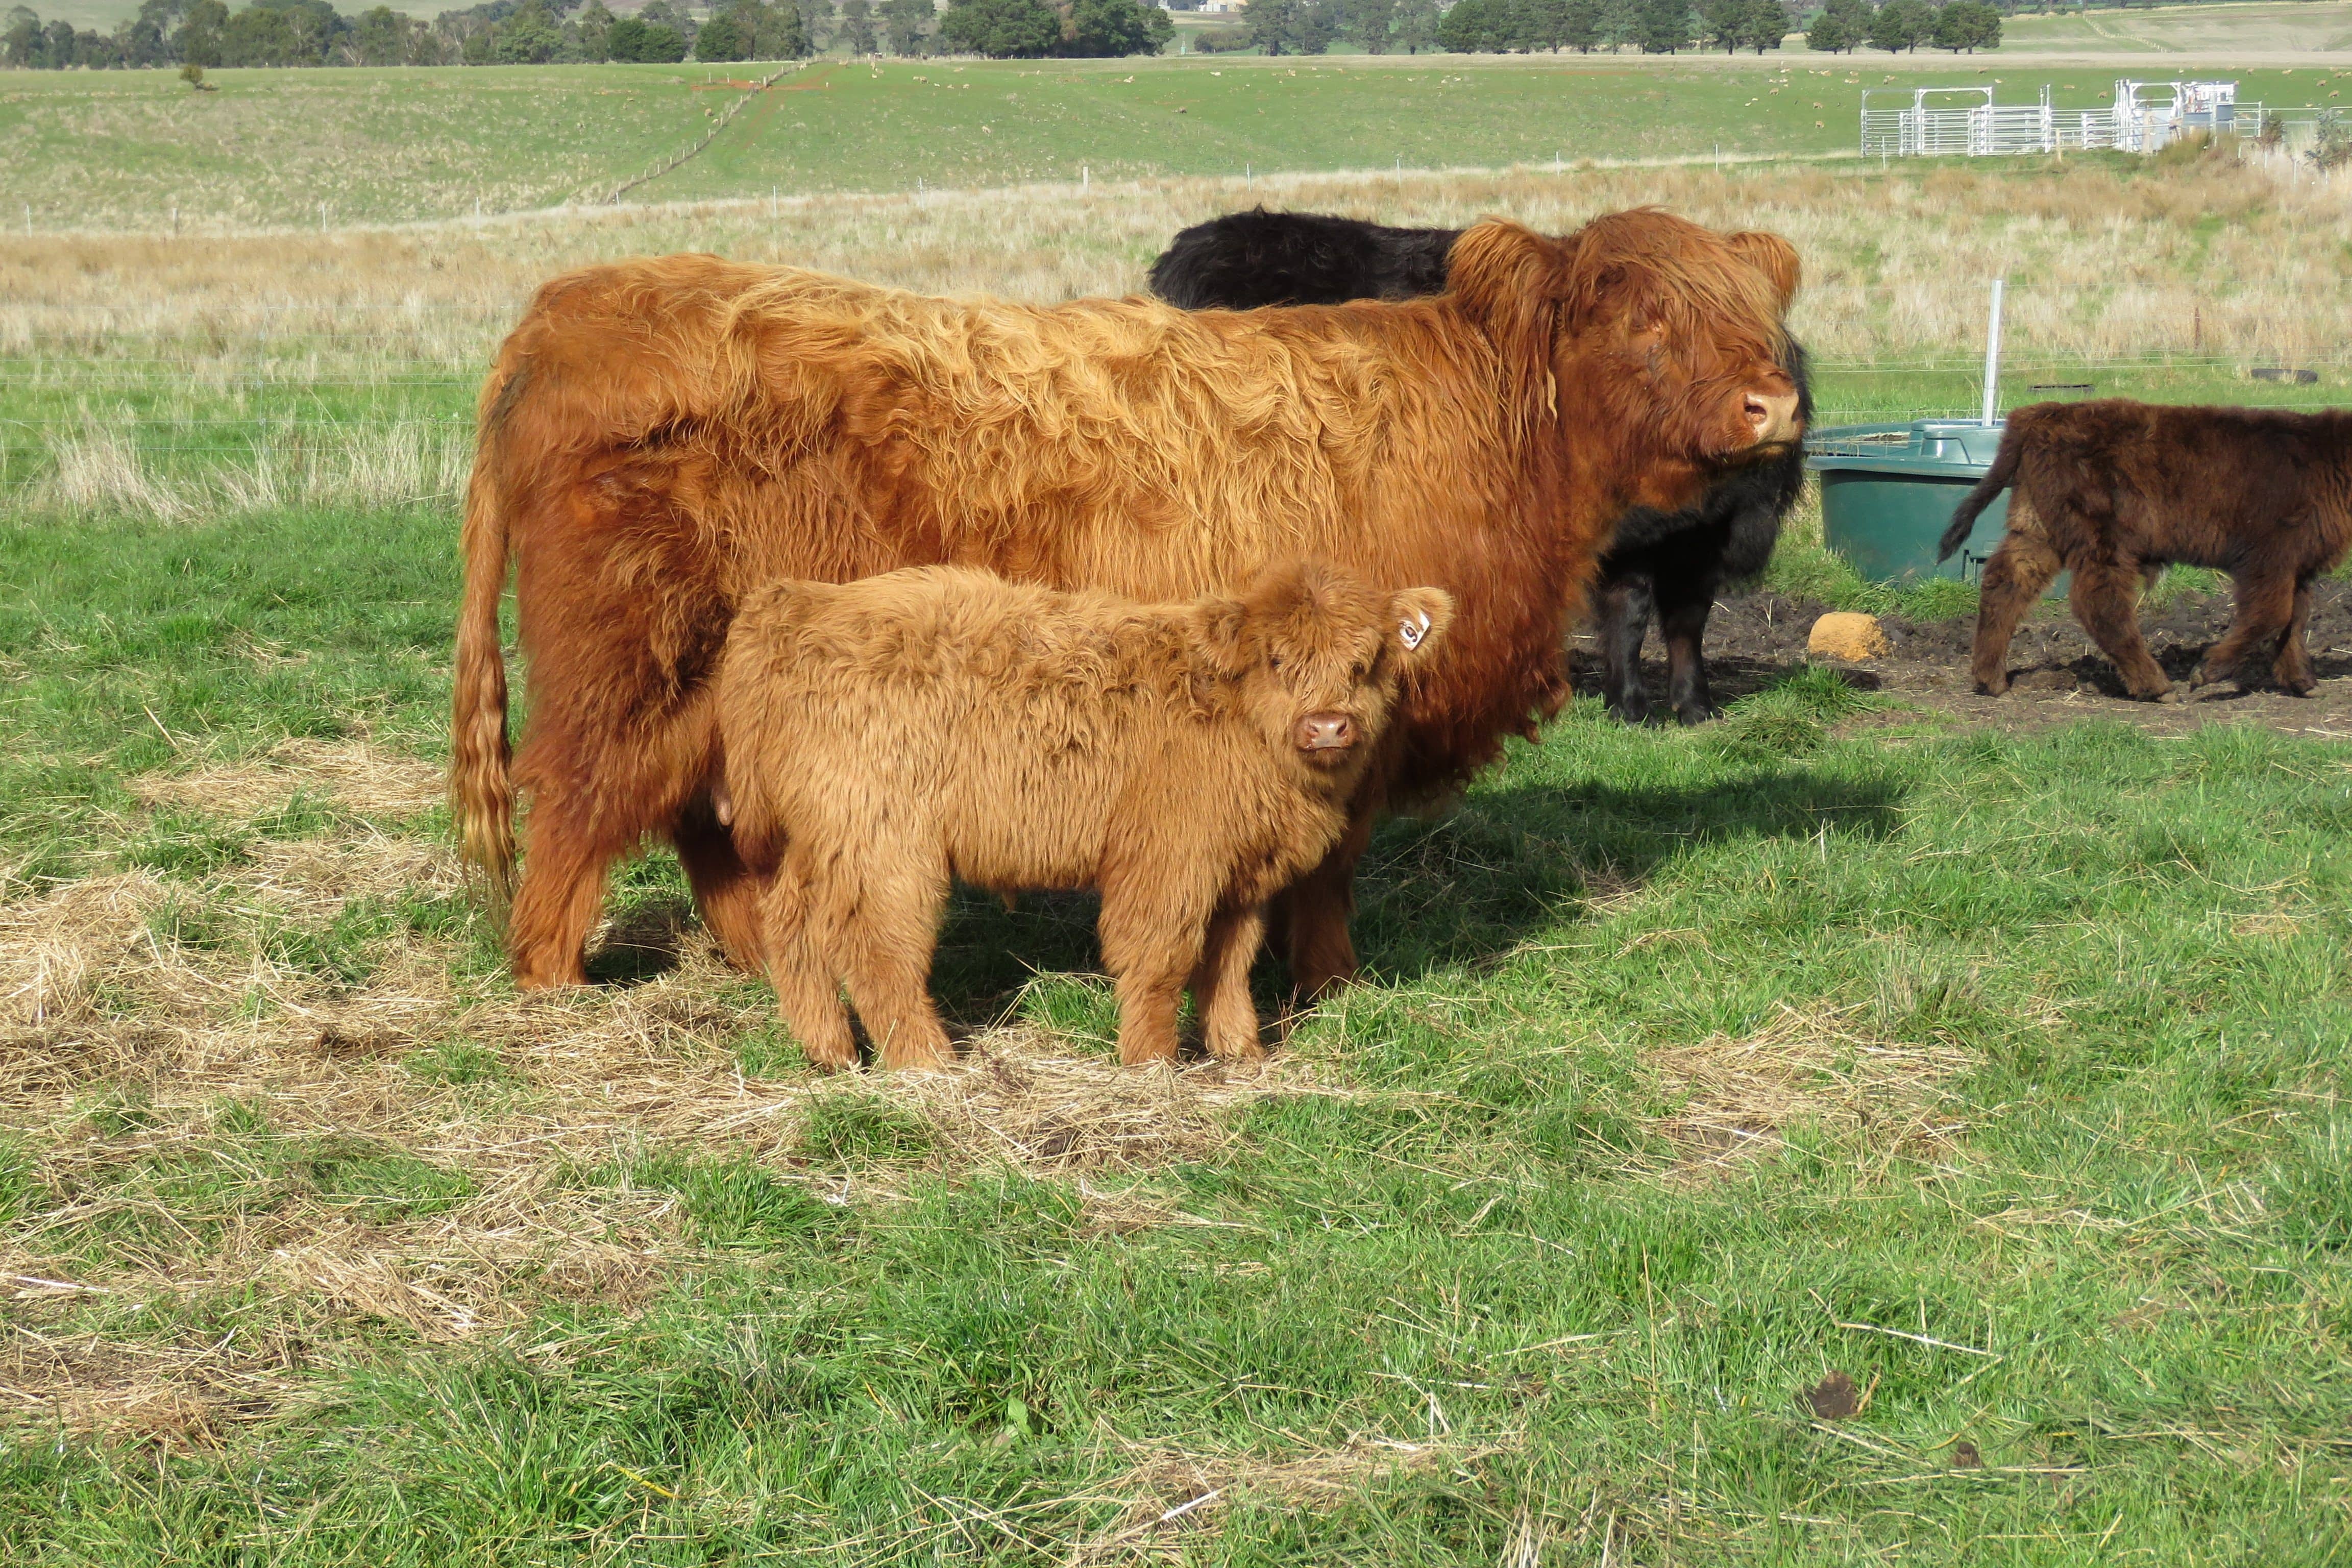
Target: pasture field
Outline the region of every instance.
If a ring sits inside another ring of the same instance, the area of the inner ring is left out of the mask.
[[[1779,59],[1469,57],[1256,60],[1224,57],[1113,62],[814,62],[764,90],[698,155],[629,193],[635,203],[1020,184],[1236,175],[1269,171],[1545,167],[1601,153],[1615,160],[1821,157],[1853,151],[1862,89],[1910,82],[1999,81],[2005,101],[2030,102],[2046,79],[2063,105],[2098,107],[2116,73],[2096,66],[1856,56],[1828,64],[1793,55]],[[148,230],[181,232],[400,222],[593,203],[704,139],[718,114],[770,67],[571,67],[216,71],[217,92],[192,93],[171,72],[0,72],[0,228]],[[2243,100],[2300,105],[2343,89],[2335,70],[2234,70]]]
[[[2137,54],[2196,56],[2219,58],[2301,51],[2331,52],[2352,49],[2352,6],[2335,0],[2256,0],[2252,3],[2181,5],[2005,16],[2002,53],[2056,51],[2124,55]]]
[[[1679,168],[1219,182],[688,204],[387,230],[0,240],[0,1561],[35,1564],[850,1563],[2331,1564],[2352,1553],[2351,730],[2328,695],[2166,711],[2011,704],[2006,721],[1784,660],[1717,726],[1633,732],[1581,700],[1445,811],[1382,828],[1362,886],[1367,984],[1296,1020],[1265,1069],[1119,1071],[1085,900],[959,900],[937,983],[972,1059],[958,1075],[814,1079],[772,1021],[766,991],[716,962],[664,854],[621,877],[584,991],[519,998],[451,855],[440,795],[459,486],[479,369],[531,284],[567,264],[687,246],[1041,300],[1129,289],[1172,228],[1256,195],[1407,222],[1507,211],[1549,229],[1644,198],[1798,242],[1827,418],[1970,405],[1984,277],[2012,278],[2012,376],[2239,400],[2343,401],[2347,188],[2221,155],[2032,169]],[[1834,602],[1965,613],[1966,591],[1891,597],[1853,582],[1799,528],[1772,581]],[[2307,387],[2246,382],[2273,362],[2316,368]]]
[[[230,236],[0,238],[0,496],[43,516],[104,508],[170,520],[293,503],[372,506],[456,493],[469,448],[472,395],[483,367],[531,288],[566,265],[688,247],[793,263],[927,289],[989,289],[1039,301],[1137,289],[1152,256],[1181,226],[1255,199],[1403,222],[1458,224],[1497,212],[1559,232],[1600,211],[1657,201],[1718,226],[1766,226],[1789,234],[1807,260],[1796,325],[1818,359],[1821,423],[1977,408],[1987,279],[2008,276],[2006,402],[2031,401],[2039,384],[2160,397],[2315,405],[2344,400],[2352,305],[2337,277],[2352,244],[2352,185],[2221,153],[2147,166],[2102,157],[2043,168],[1780,166],[1584,169],[1493,176],[1312,176],[927,194],[640,206],[433,226]],[[2260,365],[2311,369],[2309,385],[2250,382]]]

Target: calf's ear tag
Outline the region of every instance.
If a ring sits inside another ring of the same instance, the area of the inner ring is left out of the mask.
[[[1425,637],[1431,624],[1430,616],[1424,612],[1416,612],[1414,617],[1400,624],[1400,636],[1408,651],[1416,650]]]

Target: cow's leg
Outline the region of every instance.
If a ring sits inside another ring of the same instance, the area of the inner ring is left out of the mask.
[[[1680,724],[1700,724],[1719,715],[1712,701],[1704,657],[1704,637],[1718,583],[1716,572],[1701,569],[1685,573],[1661,573],[1657,579],[1655,595],[1661,630],[1669,662],[1669,700]]]
[[[2221,639],[2210,648],[2190,680],[2194,689],[2237,676],[2243,684],[2242,668],[2263,654],[2276,658],[2283,641],[2294,622],[2297,594],[2293,579],[2283,573],[2236,576],[2233,581],[2235,605],[2232,622]]]
[[[2315,689],[2318,679],[2315,665],[2307,647],[2307,629],[2313,610],[2312,578],[2306,574],[2296,581],[2291,620],[2273,670],[2280,685],[2292,695],[2307,697]]]
[[[598,817],[595,802],[573,802],[562,795],[544,790],[535,793],[524,831],[521,876],[509,919],[508,936],[514,981],[520,990],[585,984],[584,946],[601,910],[611,863],[635,846],[648,824]]]
[[[1118,1037],[1121,1061],[1128,1065],[1174,1059],[1178,1046],[1178,1012],[1184,986],[1203,967],[1203,952],[1212,921],[1212,891],[1192,887],[1177,867],[1139,859],[1105,867],[1098,928],[1103,961],[1115,978],[1120,1016]]]
[[[1353,905],[1353,878],[1356,866],[1368,847],[1372,826],[1372,812],[1370,805],[1359,805],[1341,839],[1319,864],[1279,897],[1287,942],[1287,959],[1294,990],[1309,1000],[1319,998],[1353,979],[1359,964],[1348,929]]]
[[[1979,610],[1972,646],[1971,674],[1977,692],[1998,697],[2008,689],[2007,655],[2018,623],[2039,598],[2063,565],[2056,552],[2040,539],[2011,531],[1986,561],[1979,581]]]
[[[2162,700],[2172,692],[2171,682],[2149,653],[2137,625],[2137,600],[2141,574],[2137,561],[2090,560],[2074,563],[2070,605],[2082,626],[2114,663],[2131,697],[2143,700]]]
[[[1201,1021],[1204,1044],[1211,1055],[1222,1059],[1255,1059],[1264,1055],[1258,1037],[1258,1020],[1249,985],[1250,970],[1261,942],[1265,922],[1262,906],[1220,913],[1210,924],[1202,953],[1190,982],[1196,1012]]]
[[[1643,678],[1641,654],[1654,605],[1653,580],[1647,573],[1630,571],[1610,574],[1601,584],[1595,596],[1598,639],[1601,648],[1603,694],[1611,712],[1625,723],[1642,723],[1648,718],[1649,703]]]
[[[836,862],[843,879],[832,887],[823,912],[835,961],[846,976],[850,996],[885,1068],[937,1068],[952,1065],[953,1052],[927,987],[950,876],[943,863],[898,844],[869,837],[853,851],[855,868]]]
[[[763,900],[763,925],[767,936],[766,968],[777,994],[781,1015],[812,1064],[829,1070],[855,1067],[857,1058],[849,1019],[840,997],[840,980],[830,956],[812,925],[812,914],[824,901],[799,867],[790,862],[770,879]]]
[[[719,821],[708,796],[699,796],[686,805],[670,835],[694,894],[695,902],[707,927],[736,968],[759,973],[766,949],[761,934],[762,881],[738,856],[730,832]]]

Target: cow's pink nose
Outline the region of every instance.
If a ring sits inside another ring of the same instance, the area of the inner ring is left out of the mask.
[[[1352,721],[1344,713],[1326,711],[1308,715],[1298,721],[1296,733],[1297,744],[1303,751],[1345,750],[1355,744],[1356,733]]]
[[[1798,399],[1794,395],[1764,394],[1751,391],[1746,395],[1743,403],[1743,416],[1757,445],[1780,445],[1793,440],[1799,433],[1797,417]]]

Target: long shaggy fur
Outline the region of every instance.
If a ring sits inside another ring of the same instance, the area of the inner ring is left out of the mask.
[[[1704,627],[1722,584],[1756,575],[1768,563],[1783,520],[1803,491],[1802,451],[1793,447],[1775,459],[1737,467],[1718,476],[1696,505],[1681,509],[1636,508],[1619,518],[1599,569],[1596,627],[1603,656],[1603,686],[1613,711],[1632,721],[1647,716],[1649,702],[1641,675],[1640,651],[1654,609],[1668,647],[1670,705],[1684,722],[1697,722],[1715,713],[1704,660]],[[1393,300],[1442,291],[1447,285],[1449,257],[1462,230],[1390,226],[1327,215],[1267,212],[1263,207],[1211,219],[1181,231],[1150,270],[1150,286],[1158,296],[1189,309],[1338,303],[1362,299]],[[1799,393],[1801,422],[1811,418],[1808,363],[1801,347],[1791,341],[1783,363]],[[1770,269],[1782,264],[1772,247],[1759,245],[1750,258]],[[1775,280],[1792,292],[1797,280],[1792,269]]]
[[[2062,569],[2073,573],[2069,602],[2079,622],[2113,661],[2132,697],[2156,700],[2173,695],[2172,684],[2148,651],[2137,626],[2136,594],[2171,563],[2228,571],[2236,605],[2231,628],[2206,654],[2190,684],[2270,677],[2294,695],[2308,695],[2318,679],[2305,640],[2314,577],[2336,567],[2352,549],[2352,413],[2300,414],[2264,409],[2154,405],[2125,400],[2032,405],[2011,412],[1994,464],[1958,509],[1941,544],[1947,557],[1965,540],[1981,511],[2002,489],[2014,487],[2004,537],[1984,566],[1971,665],[1978,690],[1993,696],[2008,689],[2007,652],[2017,623]]]
[[[948,1059],[947,1038],[923,989],[950,877],[994,889],[1100,888],[1104,957],[1120,989],[1122,1058],[1133,1062],[1173,1057],[1178,997],[1190,985],[1211,1051],[1228,1058],[1260,1054],[1247,978],[1268,899],[1322,858],[1345,832],[1353,789],[1376,753],[1402,684],[1441,647],[1453,606],[1434,589],[1376,591],[1318,568],[1273,570],[1239,597],[1155,605],[1013,583],[963,567],[911,568],[845,584],[793,583],[759,590],[738,616],[717,689],[728,801],[740,847],[754,867],[775,869],[765,910],[770,966],[786,1019],[815,1062],[848,1066],[854,1047],[836,987],[845,980],[886,1066],[937,1065]]]
[[[528,858],[509,933],[520,984],[575,980],[609,862],[650,832],[673,838],[714,932],[746,963],[759,955],[758,891],[709,802],[719,763],[708,680],[736,607],[759,586],[788,578],[846,581],[915,563],[973,563],[1012,578],[1163,602],[1233,586],[1276,559],[1318,556],[1381,587],[1436,584],[1464,606],[1447,653],[1412,691],[1384,770],[1366,782],[1348,841],[1290,901],[1293,973],[1312,987],[1346,973],[1347,868],[1374,805],[1462,780],[1565,694],[1559,640],[1611,523],[1630,508],[1690,505],[1710,469],[1755,449],[1741,399],[1758,388],[1785,400],[1780,290],[1723,237],[1664,214],[1618,214],[1558,242],[1499,222],[1473,228],[1454,247],[1452,293],[1400,303],[1226,314],[1135,300],[1045,307],[930,299],[812,273],[687,255],[587,268],[551,281],[503,347],[488,383],[471,502],[452,775],[465,839],[498,871],[507,801],[502,694],[488,677],[502,554],[513,557],[531,715],[512,773],[531,800]]]

